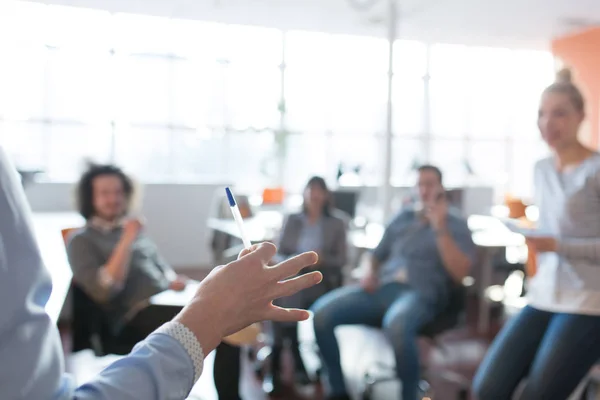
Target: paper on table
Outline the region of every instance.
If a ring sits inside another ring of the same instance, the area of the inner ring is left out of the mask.
[[[502,221],[506,227],[510,230],[515,233],[520,234],[526,237],[554,237],[555,235],[548,231],[542,230],[541,229],[524,227],[520,221],[515,219],[502,219]]]

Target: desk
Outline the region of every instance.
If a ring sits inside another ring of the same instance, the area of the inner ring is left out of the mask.
[[[490,306],[485,295],[485,290],[492,285],[493,269],[493,260],[495,255],[508,247],[516,247],[525,246],[525,238],[521,235],[512,232],[503,225],[500,228],[495,222],[491,221],[491,223],[487,230],[477,231],[473,232],[472,237],[474,242],[482,252],[481,279],[481,292],[479,295],[478,331],[482,333],[488,332],[490,320]]]
[[[44,264],[51,277],[52,283],[52,291],[45,309],[55,324],[58,320],[70,287],[72,272],[67,257],[65,245],[61,233],[61,229],[83,226],[84,222],[83,218],[79,215],[75,213],[34,213],[32,218],[34,231]]]
[[[179,292],[171,290],[167,290],[157,294],[151,297],[149,301],[150,305],[152,306],[175,307],[182,308],[187,305],[191,301],[195,294],[197,290],[198,286],[198,282],[193,281],[189,281],[183,291]]]
[[[282,213],[278,211],[261,211],[254,216],[244,220],[244,227],[247,235],[251,242],[256,243],[275,239],[279,232],[283,224],[284,217]],[[233,219],[215,218],[209,218],[207,222],[207,226],[212,229],[222,232],[234,237],[241,239],[239,229]]]

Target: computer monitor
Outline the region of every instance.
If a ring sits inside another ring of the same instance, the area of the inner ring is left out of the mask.
[[[356,217],[356,210],[359,197],[359,192],[350,190],[337,190],[332,192],[332,196],[333,206],[338,209],[348,214],[352,219]]]

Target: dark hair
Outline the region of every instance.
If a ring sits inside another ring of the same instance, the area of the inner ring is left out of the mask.
[[[121,179],[125,196],[127,201],[127,209],[129,208],[134,192],[134,186],[132,180],[119,168],[113,165],[99,165],[91,164],[88,169],[81,177],[76,188],[76,201],[78,212],[87,220],[96,214],[93,203],[93,182],[97,177],[104,176],[115,176]]]
[[[438,177],[440,185],[443,181],[443,175],[441,171],[438,167],[429,164],[425,164],[418,167],[417,170],[419,173],[426,172],[432,172]]]
[[[312,186],[315,186],[322,190],[326,192],[328,198],[324,204],[322,212],[324,216],[329,217],[331,216],[331,208],[333,207],[331,193],[328,187],[324,178],[318,176],[314,176],[310,178],[305,187],[305,190]],[[303,212],[306,213],[308,209],[304,201],[303,208]]]
[[[585,112],[585,101],[581,92],[572,81],[572,74],[570,70],[566,68],[564,68],[557,73],[555,82],[549,86],[544,90],[543,94],[554,93],[563,94],[567,96],[575,109],[580,112]]]

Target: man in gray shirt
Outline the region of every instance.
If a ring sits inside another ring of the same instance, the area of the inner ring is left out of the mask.
[[[420,328],[434,319],[446,306],[452,285],[460,284],[469,271],[475,256],[475,248],[466,221],[448,207],[442,183],[442,173],[437,167],[426,165],[418,169],[418,183],[419,205],[403,209],[388,226],[380,243],[372,254],[369,270],[359,286],[351,286],[332,291],[318,300],[313,306],[315,335],[328,376],[331,400],[349,400],[345,387],[340,364],[340,354],[334,330],[338,325],[360,324],[382,326],[395,351],[397,375],[402,382],[402,399],[417,399],[419,375],[419,360],[416,339]]]
[[[67,247],[68,257],[74,276],[74,282],[103,310],[115,336],[126,346],[132,347],[162,325],[173,318],[180,311],[174,307],[148,307],[148,298],[167,289],[180,291],[185,288],[187,279],[176,274],[160,255],[154,242],[144,234],[141,219],[127,217],[134,194],[134,186],[130,178],[117,167],[109,165],[92,166],[81,178],[77,188],[78,209],[87,222],[86,226],[74,233],[69,239]],[[238,400],[239,358],[239,348],[222,343],[217,349],[215,364],[215,381],[220,400]]]

